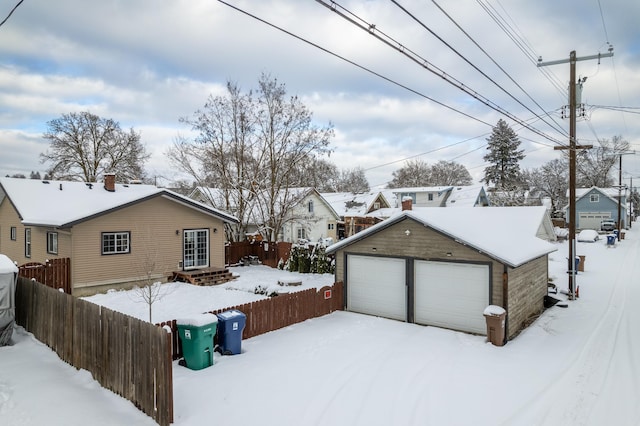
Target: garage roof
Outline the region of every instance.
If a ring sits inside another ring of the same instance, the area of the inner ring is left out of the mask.
[[[546,212],[546,207],[519,207],[459,208],[455,209],[425,208],[403,211],[376,225],[328,247],[327,252],[331,253],[363,239],[392,225],[408,219],[414,220],[463,244],[485,253],[491,257],[512,267],[517,267],[529,261],[557,250],[556,246],[535,236]]]

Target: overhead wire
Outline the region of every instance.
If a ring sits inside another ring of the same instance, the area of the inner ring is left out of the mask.
[[[356,67],[388,82],[448,109],[473,120],[491,127],[492,124],[455,108],[407,86],[381,74],[340,55],[332,51],[306,39],[261,18],[223,0],[217,1],[241,13],[267,25],[316,48]]]
[[[341,17],[374,37],[388,46],[396,50],[423,68],[446,81],[448,83],[474,98],[483,104],[519,124],[524,126],[534,133],[559,145],[566,145],[536,128],[529,126],[521,119],[482,95],[468,86],[453,77],[413,51],[378,29],[374,24],[368,22],[342,7],[333,1],[329,4],[322,0],[316,0],[317,3],[321,4]],[[346,11],[349,15],[338,10],[337,7]]]
[[[568,90],[562,86],[558,77],[550,70],[544,67],[537,67],[537,63],[539,56],[535,54],[535,53],[526,39],[518,34],[500,14],[494,7],[489,4],[485,4],[482,0],[476,0],[477,2],[489,16],[516,46],[537,68],[557,90],[565,100],[568,95]]]
[[[518,87],[532,102],[543,111],[545,110],[510,74],[481,46],[479,44],[468,32],[464,30],[460,24],[452,17],[434,0],[432,2],[455,26],[485,55]],[[560,129],[560,133],[568,137],[568,132],[564,129],[554,120],[552,116],[548,116],[558,127],[556,130]],[[536,115],[532,110],[525,106],[525,108]],[[546,124],[550,125],[550,124],[543,119]],[[524,106],[520,101],[517,102]],[[484,72],[481,74],[486,76]],[[472,66],[477,69],[473,64]],[[491,78],[490,81],[494,82]],[[511,97],[514,97],[510,94]]]
[[[606,43],[612,48],[610,42],[607,29],[603,11],[601,2],[602,1],[598,0],[598,6],[602,24],[604,33],[606,39]],[[619,82],[618,81],[614,58],[611,55],[611,60],[613,69],[614,79],[616,85],[618,101],[621,106],[622,104]],[[628,131],[626,120],[624,114],[622,114],[623,125],[624,125],[626,131]]]
[[[5,19],[0,22],[0,27],[5,24],[15,11],[23,2],[25,0],[20,0],[11,10],[7,16],[6,15]]]

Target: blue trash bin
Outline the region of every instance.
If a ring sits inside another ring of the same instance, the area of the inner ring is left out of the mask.
[[[607,235],[607,244],[608,246],[616,244],[615,243],[616,235]]]
[[[242,335],[246,322],[246,315],[238,310],[230,310],[218,314],[218,350],[224,355],[233,355],[241,353]]]

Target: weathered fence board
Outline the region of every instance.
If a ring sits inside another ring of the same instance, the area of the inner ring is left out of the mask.
[[[45,264],[34,262],[27,263],[19,266],[19,276],[34,280],[49,287],[57,289],[61,289],[68,294],[72,294],[71,283],[71,265],[70,258],[57,258],[48,260]]]
[[[71,296],[28,279],[20,277],[16,293],[16,322],[32,333],[39,340],[51,347],[61,359],[79,368],[89,371],[100,384],[127,399],[161,425],[168,425],[173,422],[173,387],[172,382],[171,337],[166,331],[151,324]]]

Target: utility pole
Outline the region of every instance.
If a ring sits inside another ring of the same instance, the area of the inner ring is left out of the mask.
[[[613,56],[613,47],[610,45],[608,53],[577,58],[576,51],[571,51],[569,59],[544,62],[539,58],[537,66],[539,67],[566,63],[569,62],[570,66],[569,99],[569,116],[570,120],[569,133],[569,146],[554,147],[557,149],[569,149],[569,234],[568,238],[569,248],[569,282],[568,280],[569,299],[574,300],[576,295],[575,282],[576,275],[575,260],[575,243],[576,221],[576,149],[589,149],[593,146],[581,146],[576,144],[576,62],[585,60],[596,59]]]

